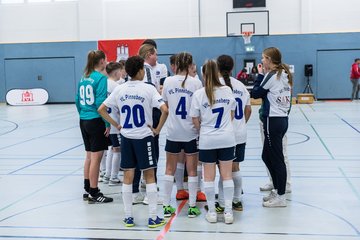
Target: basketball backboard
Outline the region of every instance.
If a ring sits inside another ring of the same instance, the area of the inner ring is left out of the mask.
[[[230,12],[226,12],[227,37],[234,36],[241,36],[245,32],[253,32],[253,36],[265,36],[269,35],[269,11],[263,10],[265,11],[252,11]]]

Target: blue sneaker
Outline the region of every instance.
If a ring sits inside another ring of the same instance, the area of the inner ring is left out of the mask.
[[[123,221],[124,225],[127,227],[133,227],[135,225],[134,222],[134,218],[132,217],[127,217],[129,218],[125,218]]]
[[[148,227],[150,228],[154,228],[159,227],[165,225],[166,222],[165,221],[163,218],[159,218],[158,215],[155,220],[151,218],[149,218],[148,223]]]

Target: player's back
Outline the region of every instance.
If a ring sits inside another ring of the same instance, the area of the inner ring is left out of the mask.
[[[188,75],[183,88],[182,86],[185,76],[175,75],[176,76],[167,77],[164,83],[163,92],[163,100],[168,103],[169,111],[169,121],[167,121],[167,139],[174,141],[189,141],[194,139],[198,137],[197,131],[192,123],[192,119],[189,115],[191,104],[192,99],[194,92],[203,87],[200,81]]]
[[[145,83],[141,81],[129,81],[117,87],[114,91],[114,93],[120,114],[120,123],[122,127],[121,134],[128,138],[135,139],[141,139],[145,137],[149,136],[153,134],[151,130],[148,126],[152,126],[152,107],[159,107],[162,100],[156,89],[151,85]]]

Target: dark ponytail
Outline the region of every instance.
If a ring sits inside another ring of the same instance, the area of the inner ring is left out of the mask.
[[[183,87],[185,86],[185,82],[189,74],[189,69],[190,67],[193,63],[193,59],[191,54],[186,52],[182,52],[176,55],[176,57],[175,64],[177,68],[176,72],[177,74],[180,72],[186,71],[185,79],[183,81],[181,85]]]
[[[230,80],[231,72],[234,66],[234,62],[231,56],[227,55],[222,55],[217,58],[217,63],[219,70],[220,73],[224,80],[226,85],[229,86],[233,91],[233,87]]]

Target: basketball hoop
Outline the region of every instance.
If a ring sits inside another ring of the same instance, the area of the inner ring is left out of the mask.
[[[253,32],[247,31],[246,32],[242,32],[242,34],[241,34],[244,40],[244,44],[250,44],[251,42],[251,38],[253,34]]]

